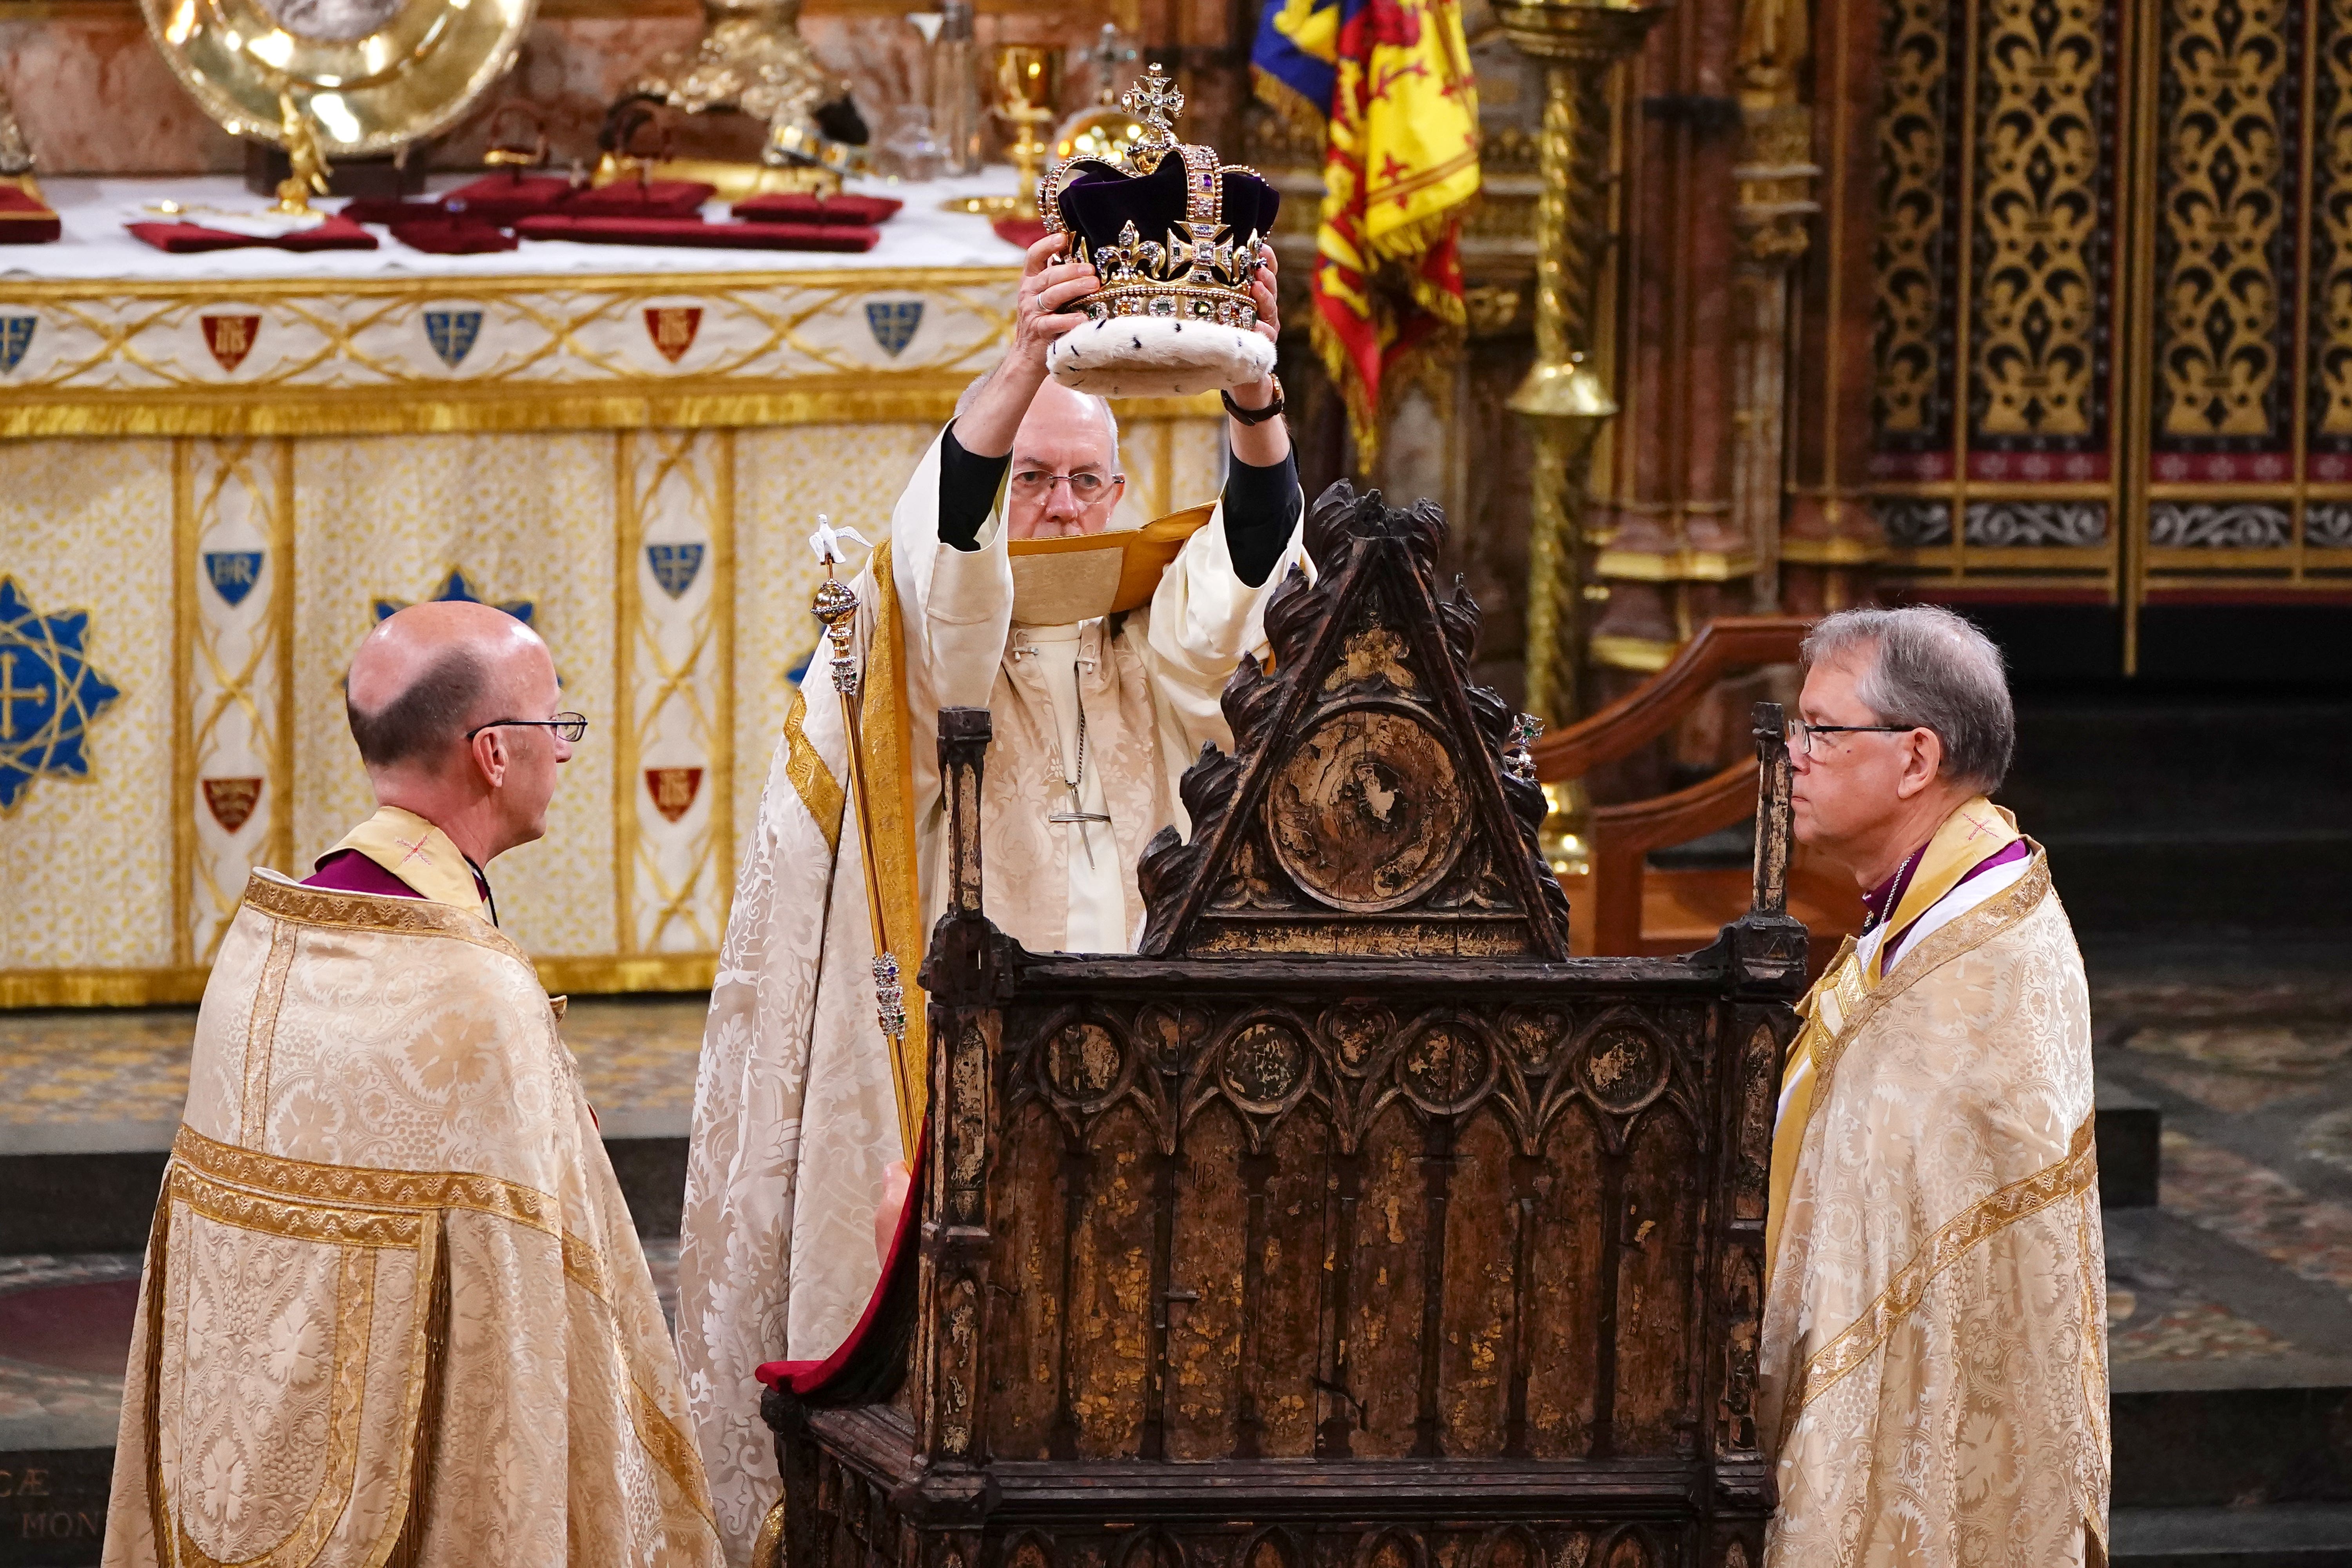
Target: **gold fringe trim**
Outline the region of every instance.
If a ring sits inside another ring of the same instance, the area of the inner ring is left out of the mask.
[[[1254,64],[1251,68],[1254,96],[1273,111],[1299,137],[1310,140],[1318,151],[1328,145],[1328,107],[1316,104],[1281,78]]]

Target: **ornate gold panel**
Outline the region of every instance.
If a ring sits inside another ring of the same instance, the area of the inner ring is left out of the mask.
[[[2106,68],[2102,10],[2090,0],[1990,0],[1982,5],[1978,99],[1975,329],[1971,369],[1974,432],[1991,437],[2089,437],[2095,434],[2100,289],[2101,78]]]
[[[2335,441],[2352,441],[2352,0],[2317,0],[2320,5],[2314,128],[2316,147],[2311,303],[2313,434]]]
[[[2159,88],[2158,260],[2156,368],[2158,428],[2167,438],[2287,437],[2287,388],[2281,374],[2285,324],[2281,300],[2292,285],[2293,263],[2282,242],[2288,237],[2287,148],[2282,122],[2291,111],[2284,95],[2295,19],[2286,0],[2173,0],[2165,9],[2162,76]]]
[[[1948,0],[1887,0],[1884,49],[1885,100],[1878,131],[1880,224],[1876,261],[1875,347],[1879,370],[1873,414],[1881,437],[1946,439],[1948,373],[1942,342],[1948,298],[1944,277],[1947,216],[1945,191],[1949,56]]]

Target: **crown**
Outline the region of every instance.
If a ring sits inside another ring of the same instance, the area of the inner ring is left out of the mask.
[[[1261,174],[1244,166],[1222,163],[1212,148],[1178,142],[1171,125],[1184,97],[1156,63],[1121,100],[1143,121],[1144,134],[1117,161],[1080,156],[1055,163],[1040,183],[1038,209],[1046,231],[1072,234],[1071,259],[1092,264],[1099,287],[1067,309],[1087,316],[1090,324],[1056,341],[1055,378],[1081,389],[1127,395],[1245,384],[1271,366],[1272,345],[1255,331],[1257,318],[1250,289],[1259,269],[1259,244],[1271,234],[1279,197]],[[1194,342],[1181,344],[1161,331],[1091,343],[1110,322],[1139,321],[1193,330]],[[1221,342],[1217,330],[1250,340]]]

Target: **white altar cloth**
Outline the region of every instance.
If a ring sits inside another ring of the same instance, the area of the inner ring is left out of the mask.
[[[628,246],[526,240],[514,251],[459,256],[433,255],[404,247],[381,226],[371,226],[378,249],[294,253],[261,247],[173,256],[137,240],[125,226],[144,205],[167,200],[233,210],[261,210],[269,204],[232,177],[149,179],[53,179],[42,186],[61,218],[62,238],[47,245],[0,247],[0,278],[68,280],[327,279],[812,271],[1017,268],[1022,252],[996,236],[985,218],[939,210],[950,197],[1010,193],[1013,171],[993,165],[976,177],[911,184],[857,179],[846,187],[856,194],[896,197],[907,205],[879,228],[881,243],[866,253]],[[452,174],[429,181],[433,195],[457,188],[476,176]],[[712,202],[704,210],[707,222],[729,221],[727,204]],[[340,209],[340,200],[321,200],[321,211]]]

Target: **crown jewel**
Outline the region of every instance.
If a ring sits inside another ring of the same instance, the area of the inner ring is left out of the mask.
[[[1094,157],[1066,160],[1048,171],[1038,191],[1041,217],[1049,232],[1072,231],[1071,258],[1093,264],[1099,287],[1072,307],[1095,321],[1135,316],[1254,330],[1257,313],[1250,290],[1260,267],[1259,245],[1269,235],[1279,199],[1260,174],[1244,166],[1221,163],[1213,149],[1177,142],[1171,120],[1183,108],[1183,94],[1155,63],[1122,97],[1121,103],[1145,122],[1145,135],[1116,163]]]

